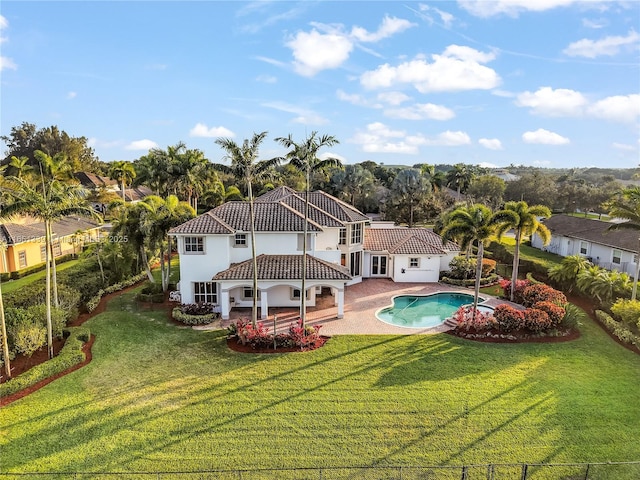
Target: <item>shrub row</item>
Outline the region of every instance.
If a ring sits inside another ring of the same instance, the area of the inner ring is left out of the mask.
[[[45,270],[46,266],[45,261],[43,263],[12,272],[0,273],[0,279],[2,282],[6,282],[10,280],[16,280],[37,272]],[[56,265],[58,265],[73,259],[76,257],[72,254],[67,254],[56,258]]]
[[[99,290],[96,295],[88,300],[85,305],[86,309],[89,313],[93,311],[97,307],[103,295],[110,294],[116,292],[133,285],[141,281],[146,277],[146,273],[143,272],[108,287]]]
[[[215,312],[204,314],[189,314],[183,312],[179,305],[172,310],[172,316],[174,320],[178,321],[187,325],[202,325],[209,324],[220,317],[219,313]]]
[[[640,337],[631,332],[623,323],[617,321],[605,312],[600,310],[596,310],[595,313],[598,319],[610,332],[623,342],[640,348]]]
[[[568,303],[565,295],[561,292],[543,283],[537,282],[532,284],[527,280],[517,280],[514,295],[514,301],[526,307],[531,307],[540,302],[550,302],[559,306],[563,306]],[[500,285],[503,289],[503,294],[505,298],[510,298],[511,290],[511,280],[504,280],[500,281]]]
[[[448,277],[444,276],[439,280],[443,283],[459,286],[469,287],[475,285],[475,279],[465,279],[467,280],[459,279],[455,279]],[[480,285],[484,286],[492,284],[498,281],[499,277],[497,274],[493,274],[486,277],[480,279]]]
[[[0,385],[0,398],[9,395],[31,386],[44,379],[48,378],[64,371],[84,361],[85,356],[82,350],[83,344],[89,341],[90,336],[90,332],[88,328],[84,326],[74,327],[65,330],[69,335],[62,349],[57,356],[50,360],[41,364],[37,365],[20,375]]]

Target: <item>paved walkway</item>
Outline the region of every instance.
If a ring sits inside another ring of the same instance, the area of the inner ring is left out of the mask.
[[[366,279],[360,283],[346,288],[344,318],[337,319],[337,307],[333,305],[333,297],[318,298],[318,306],[307,308],[307,325],[322,325],[321,333],[325,335],[354,334],[434,334],[449,330],[445,325],[429,328],[408,328],[391,325],[377,319],[375,313],[378,309],[391,305],[391,299],[394,295],[409,294],[426,294],[444,291],[473,294],[473,290],[436,283],[396,283],[388,279]],[[299,309],[287,308],[270,308],[268,320],[261,320],[268,328],[272,330],[274,315],[277,316],[277,331],[285,331],[291,323],[296,321],[299,316]],[[250,318],[252,310],[245,308],[236,308],[231,311],[230,319],[214,326],[225,328],[231,323],[241,318]],[[481,297],[486,298],[486,305],[494,306],[504,303],[510,303],[481,293]],[[205,330],[212,327],[198,327]]]

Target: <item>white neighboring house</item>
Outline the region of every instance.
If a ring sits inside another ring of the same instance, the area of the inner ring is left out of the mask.
[[[622,229],[614,231],[607,230],[613,223],[599,220],[563,215],[555,215],[542,221],[551,232],[551,240],[548,246],[543,246],[542,241],[537,233],[532,236],[531,243],[533,247],[563,256],[578,255],[585,257],[595,264],[609,270],[616,270],[627,273],[631,276],[635,275],[636,257],[639,246],[639,240],[640,232],[629,229]]]
[[[306,295],[308,306],[315,306],[317,295],[333,295],[338,319],[344,315],[344,292],[346,287],[369,277],[382,277],[404,282],[437,282],[440,270],[447,269],[449,261],[460,251],[456,244],[448,243],[445,249],[440,238],[429,230],[414,228],[366,228],[369,219],[352,206],[322,191],[309,192]],[[209,302],[218,305],[225,320],[233,307],[249,307],[253,304],[251,241],[248,202],[228,202],[173,229],[169,233],[177,238],[180,261],[180,294],[183,303]],[[299,193],[287,187],[280,187],[255,199],[255,228],[260,316],[266,319],[269,307],[295,307],[300,305],[305,193]]]

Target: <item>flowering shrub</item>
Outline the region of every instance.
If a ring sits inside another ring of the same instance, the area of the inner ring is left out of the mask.
[[[524,313],[524,326],[529,330],[535,333],[543,332],[550,329],[552,326],[552,322],[548,315],[545,311],[534,308],[528,308]]]
[[[254,348],[266,347],[273,344],[273,337],[267,330],[262,322],[257,323],[255,329],[249,321],[240,319],[235,323],[235,334],[238,338],[238,342],[244,345],[250,345]]]
[[[506,304],[502,304],[495,307],[493,315],[499,329],[503,332],[509,332],[520,329],[524,326],[524,317],[523,312],[516,309]]]
[[[291,324],[289,328],[289,336],[294,346],[303,350],[305,350],[317,348],[323,344],[323,341],[319,334],[320,326],[318,325],[302,327],[302,319],[298,319],[297,324]]]
[[[324,340],[319,334],[321,326],[317,325],[313,326],[302,327],[302,321],[300,318],[295,324],[291,324],[287,333],[282,333],[276,334],[275,339],[276,347],[287,348],[298,348],[301,350],[310,350],[323,346]],[[249,321],[240,319],[236,323],[232,323],[228,328],[228,338],[237,337],[239,343],[243,345],[250,345],[254,348],[268,348],[274,346],[274,338],[273,334],[269,333],[263,323],[258,323],[254,329]]]
[[[514,301],[517,303],[522,303],[523,298],[522,297],[523,291],[532,283],[528,280],[517,280],[514,295]],[[503,294],[505,298],[509,299],[511,292],[511,280],[504,279],[499,282],[499,284],[503,290]]]
[[[538,302],[534,304],[532,308],[540,310],[547,314],[551,323],[551,327],[559,326],[562,321],[564,317],[566,312],[565,308],[554,303],[546,301]]]
[[[522,297],[522,304],[526,307],[531,307],[539,302],[550,302],[562,306],[566,304],[567,302],[566,296],[561,292],[545,284],[536,284],[534,285],[530,285],[523,290]]]
[[[475,320],[473,314],[473,307],[470,307],[460,307],[451,318],[456,322],[456,329],[468,331],[473,330],[477,332],[483,332],[493,329],[498,325],[492,314],[486,313],[476,310]]]

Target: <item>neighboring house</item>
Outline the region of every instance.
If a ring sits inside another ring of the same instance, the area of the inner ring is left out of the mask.
[[[122,191],[119,182],[108,177],[88,172],[77,172],[74,175],[83,186],[93,193],[97,193],[101,190],[116,194],[122,199]],[[135,203],[145,198],[145,197],[153,194],[152,190],[144,185],[135,187],[125,188],[125,198],[127,202]],[[106,206],[93,201],[92,205],[96,210],[104,213]]]
[[[369,218],[350,205],[321,191],[309,192],[306,293],[307,306],[315,306],[317,295],[332,295],[340,319],[344,312],[344,291],[347,286],[360,282],[365,277],[384,277],[399,281],[437,281],[441,264],[447,264],[459,249],[450,243],[445,250],[439,237],[426,229],[387,228],[399,234],[373,234],[379,240],[372,252],[367,250],[369,232],[380,230],[365,228]],[[183,303],[209,302],[218,305],[225,320],[233,307],[251,307],[253,300],[251,246],[249,206],[248,202],[228,202],[169,231],[177,239],[180,262],[180,292]],[[286,187],[280,187],[255,199],[255,227],[258,281],[258,296],[262,319],[267,317],[269,307],[294,307],[300,305],[304,225],[305,195]],[[438,247],[427,247],[428,242],[436,243]]]
[[[633,275],[635,271],[635,258],[638,251],[640,233],[636,231],[623,229],[615,231],[607,230],[613,223],[598,220],[567,215],[555,215],[542,221],[548,227],[552,235],[551,240],[548,246],[543,246],[541,239],[537,234],[533,235],[531,241],[532,246],[561,256],[578,255],[585,257],[597,265],[610,270],[617,270]]]
[[[518,175],[510,173],[508,170],[504,169],[493,169],[490,173],[506,182],[510,182],[519,180],[521,177]]]
[[[44,222],[23,224],[19,223],[6,223],[0,224],[0,241],[6,245],[6,250],[0,263],[0,273],[19,271],[45,262],[45,237]],[[52,224],[53,236],[53,249],[55,257],[79,252],[83,244],[98,240],[100,236],[100,226],[94,221],[78,217],[67,217]]]

